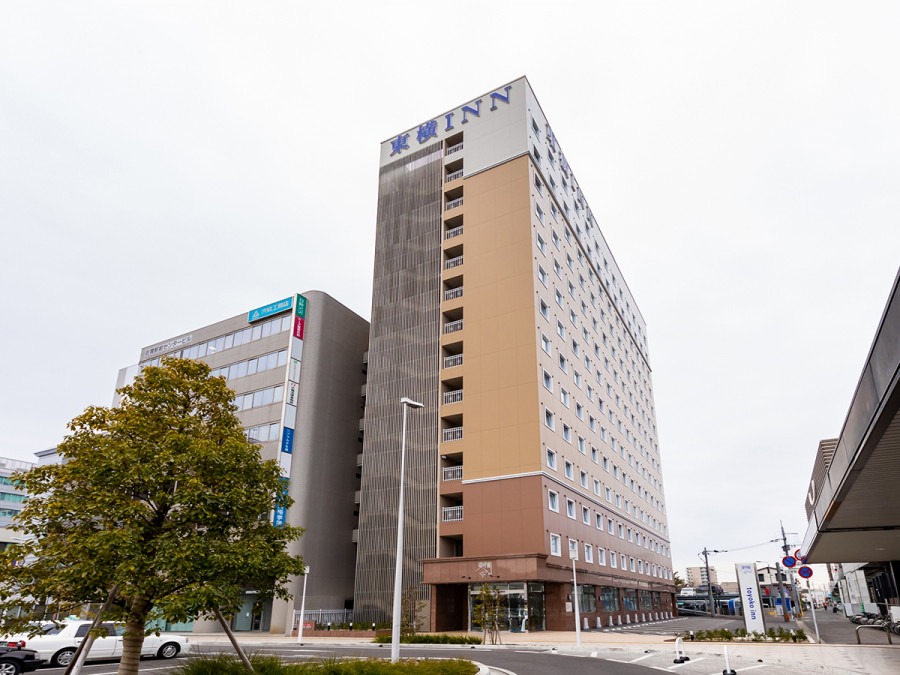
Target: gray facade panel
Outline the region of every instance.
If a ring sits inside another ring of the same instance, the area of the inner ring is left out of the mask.
[[[409,411],[407,435],[403,589],[415,588],[422,600],[428,600],[429,589],[422,586],[422,560],[436,556],[438,497],[437,493],[439,406],[439,354],[441,266],[441,150],[431,148],[410,154],[380,170],[372,317],[373,332],[370,337],[363,467],[354,607],[357,622],[387,621],[391,614],[395,560],[402,396],[425,403],[425,409]]]

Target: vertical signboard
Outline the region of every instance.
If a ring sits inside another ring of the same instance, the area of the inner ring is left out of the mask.
[[[286,394],[283,409],[283,419],[279,457],[284,492],[289,494],[289,483],[294,451],[294,439],[299,401],[299,382],[301,370],[302,349],[306,315],[307,299],[299,293],[292,298],[279,302],[282,306],[286,303],[290,306],[289,300],[293,300],[292,332],[288,352],[288,364],[285,388]],[[285,525],[287,515],[284,507],[277,507],[273,516],[273,523],[277,526]]]
[[[745,626],[748,633],[765,633],[765,626],[763,609],[760,595],[756,565],[752,563],[737,563],[736,568],[738,587],[742,604]]]

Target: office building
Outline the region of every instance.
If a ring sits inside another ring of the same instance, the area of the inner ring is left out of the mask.
[[[504,594],[510,630],[575,629],[571,552],[576,557],[579,609],[591,626],[635,622],[671,614],[674,604],[670,545],[645,322],[528,80],[520,78],[403,131],[381,144],[374,283],[369,354],[354,616],[360,622],[390,619],[395,556],[402,396],[425,404],[408,414],[403,589],[414,589],[424,604],[422,621],[436,631],[471,627],[473,600],[485,582]]]
[[[148,345],[141,350],[139,364],[120,371],[117,389],[130,382],[143,366],[158,364],[164,355],[203,360],[211,366],[213,375],[223,376],[236,392],[237,415],[251,438],[260,444],[263,459],[278,459],[295,504],[286,512],[271,513],[274,522],[306,527],[306,533],[291,545],[291,553],[300,553],[311,571],[306,600],[306,608],[346,608],[352,603],[355,562],[356,497],[359,486],[361,392],[365,382],[363,360],[368,341],[368,323],[325,293],[312,291],[290,296],[227,319]],[[301,607],[302,577],[292,584],[293,601],[259,602],[248,588],[243,609],[234,617],[235,630],[257,630],[288,634],[294,623],[293,610]],[[219,630],[214,623],[199,622],[195,625],[170,625],[163,628],[201,632]]]
[[[898,534],[900,507],[897,485],[900,474],[900,276],[896,276],[838,438],[820,441],[815,458],[812,473],[804,498],[808,527],[799,552],[811,563],[833,563],[828,568],[838,581],[836,592],[847,615],[863,611],[887,614],[900,606],[900,591],[897,580],[900,575],[900,538]]]
[[[4,550],[8,545],[20,540],[23,535],[10,529],[14,519],[19,513],[28,497],[28,493],[18,487],[16,482],[11,478],[15,472],[26,472],[33,468],[36,464],[14,459],[0,457],[0,550]]]

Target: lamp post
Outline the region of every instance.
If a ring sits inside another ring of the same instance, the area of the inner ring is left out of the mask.
[[[573,604],[575,617],[576,631],[576,647],[581,648],[581,639],[580,616],[577,584],[576,569],[576,563],[578,559],[578,542],[569,540],[569,556],[572,562],[573,580]]]
[[[306,565],[303,576],[304,578],[303,584],[301,605],[298,629],[298,638],[297,640],[298,644],[302,644],[303,630],[304,626],[305,606],[306,591],[307,585],[307,580],[310,573],[310,567]]]
[[[391,663],[396,663],[399,659],[401,610],[401,597],[404,513],[404,485],[407,415],[408,408],[417,409],[423,408],[424,404],[412,400],[404,396],[400,402],[402,410],[402,423],[400,461],[400,479],[398,505],[397,537],[393,603]]]

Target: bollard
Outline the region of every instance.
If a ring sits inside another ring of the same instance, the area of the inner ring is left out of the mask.
[[[597,630],[603,629],[602,628],[602,624],[601,620],[599,616],[596,617],[595,626]]]
[[[728,654],[727,646],[723,644],[723,652],[725,660],[725,668],[723,671],[723,675],[736,675],[736,671],[731,668],[729,659]]]
[[[371,627],[372,632],[375,632],[376,628],[376,626],[375,622],[372,622]]]
[[[695,639],[695,635],[693,630],[690,630],[689,633],[690,640],[693,642]]]
[[[614,621],[611,615],[609,618],[609,627],[613,627],[614,625]]]
[[[794,629],[791,629],[790,632],[792,642],[796,643],[797,641],[797,639],[796,634]]]
[[[351,621],[349,624],[349,629],[352,633],[353,628],[353,624]]]
[[[330,623],[332,622],[328,622],[327,625],[327,631],[331,631],[332,624]]]
[[[586,617],[584,617],[582,623],[582,630],[587,631],[591,630],[590,629],[589,623],[589,619]]]
[[[619,626],[622,626],[623,624],[621,615],[617,615],[618,623]]]
[[[683,639],[679,637],[675,639],[676,657],[672,663],[681,664],[686,662],[690,660],[685,654],[683,643]]]
[[[626,621],[625,623],[630,625],[631,621],[631,617],[630,614],[626,614]]]

